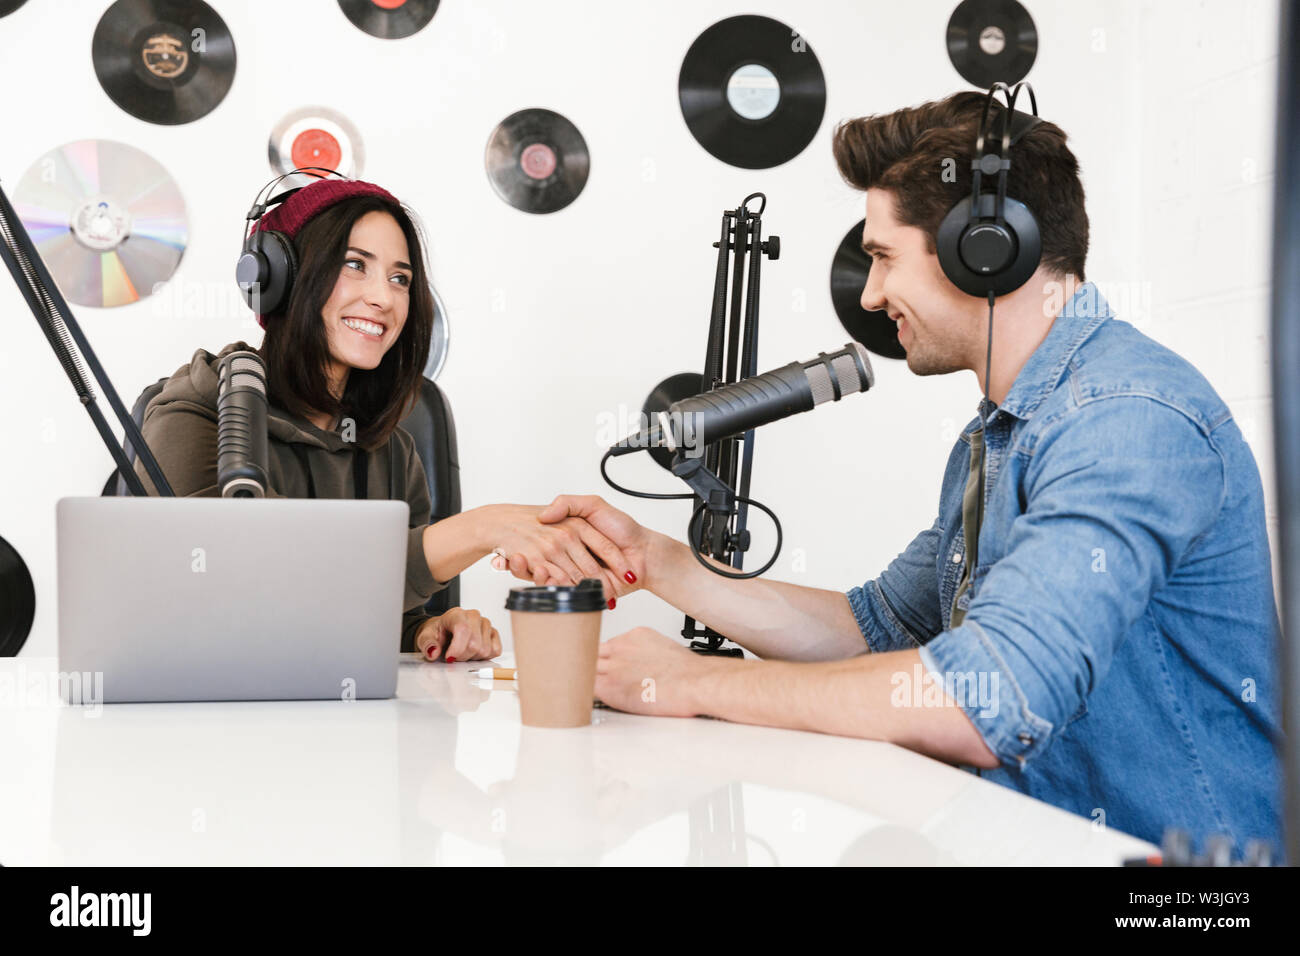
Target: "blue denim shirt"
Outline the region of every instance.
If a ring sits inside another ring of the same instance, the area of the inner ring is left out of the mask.
[[[848,599],[871,652],[920,648],[926,687],[942,686],[968,716],[1001,766],[980,776],[1157,844],[1166,826],[1189,829],[1196,847],[1210,834],[1227,833],[1241,850],[1246,839],[1263,838],[1281,855],[1281,772],[1274,748],[1280,729],[1280,680],[1275,663],[1277,625],[1260,472],[1229,410],[1205,378],[1188,362],[1115,317],[1093,283],[1085,283],[1067,303],[999,406],[988,404],[985,508],[966,616],[949,630],[951,605],[963,572],[962,504],[977,416],[950,452],[937,517],[878,578],[848,592]],[[895,675],[896,705],[944,701],[905,687],[909,675]]]

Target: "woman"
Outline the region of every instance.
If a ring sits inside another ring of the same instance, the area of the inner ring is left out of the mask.
[[[540,583],[575,583],[586,576],[603,578],[610,608],[628,566],[616,546],[580,518],[546,526],[537,520],[541,507],[502,504],[479,507],[430,525],[431,505],[425,472],[410,435],[398,425],[416,400],[428,351],[434,312],[421,238],[407,209],[382,187],[360,181],[321,179],[301,189],[263,216],[255,228],[275,230],[291,241],[299,264],[284,309],[257,318],[266,333],[259,349],[268,375],[268,497],[351,498],[363,479],[367,497],[386,497],[391,484],[411,507],[401,649],[417,649],[426,660],[488,659],[501,653],[500,633],[476,611],[458,608],[430,618],[423,609],[428,598],[472,563],[495,551],[508,558],[510,571]],[[142,433],[178,496],[219,495],[216,461],[217,369],[222,356],[251,347],[236,341],[214,356],[202,348],[167,381],[145,411]],[[151,494],[156,492],[140,461],[135,468]]]

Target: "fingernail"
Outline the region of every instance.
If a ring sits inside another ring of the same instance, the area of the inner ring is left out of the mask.
[[[637,580],[636,575],[630,570],[625,572],[624,577],[626,581],[630,584],[634,584]]]
[[[616,598],[611,598],[607,601],[607,605],[610,610],[615,609],[616,603]]]
[[[445,660],[448,663],[452,663],[456,662],[456,658],[452,657],[446,657]]]

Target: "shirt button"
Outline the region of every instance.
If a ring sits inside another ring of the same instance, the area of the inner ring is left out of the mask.
[[[1034,738],[1027,732],[1022,732],[1018,735],[1018,739],[1025,747],[1029,746],[1034,742]]]
[[[952,563],[957,564],[962,561],[962,555],[960,551],[958,551],[953,553],[951,559]]]

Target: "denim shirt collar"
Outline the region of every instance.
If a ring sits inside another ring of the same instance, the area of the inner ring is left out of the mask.
[[[1104,321],[1115,316],[1107,302],[1092,281],[1080,284],[1054,319],[1047,335],[1025,363],[1001,405],[988,405],[989,417],[1000,411],[1027,421],[1044,399],[1057,387],[1068,364],[1080,347]],[[967,433],[979,430],[977,422]],[[1063,290],[1068,292],[1072,286],[1066,285]]]

